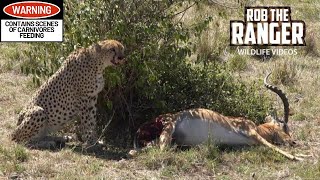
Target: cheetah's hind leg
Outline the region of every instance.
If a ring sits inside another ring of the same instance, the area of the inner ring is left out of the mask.
[[[28,110],[20,114],[19,120],[19,124],[11,136],[12,140],[18,142],[16,143],[24,144],[28,147],[32,148],[43,149],[51,149],[55,148],[62,147],[65,145],[65,140],[62,138],[54,137],[50,137],[46,136],[48,132],[48,119],[47,114],[43,108],[38,106],[33,106],[32,108],[28,108]]]

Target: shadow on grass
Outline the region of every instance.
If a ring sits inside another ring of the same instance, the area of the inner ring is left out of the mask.
[[[236,145],[238,146],[232,145],[212,145],[216,148],[221,152],[227,152],[225,153],[235,152],[248,151],[252,150],[252,146],[246,145]],[[196,147],[188,146],[176,146],[176,151],[184,151],[192,149],[190,148],[194,148]],[[206,146],[206,144],[203,144],[203,146]]]
[[[94,146],[90,148],[85,148],[79,144],[75,142],[70,143],[66,143],[56,142],[55,146],[40,147],[36,147],[31,145],[25,145],[26,148],[44,151],[55,152],[59,152],[65,149],[69,149],[73,151],[75,153],[83,155],[90,156],[102,159],[109,160],[116,160],[127,159],[128,149],[120,148],[115,146],[109,145]]]
[[[89,156],[95,157],[100,159],[109,160],[116,160],[127,159],[128,150],[127,149],[123,149],[116,147],[104,146],[96,148],[97,147],[90,148],[88,149],[84,148],[80,145],[66,145],[65,149],[66,148],[68,148],[72,150],[73,152],[84,155]]]

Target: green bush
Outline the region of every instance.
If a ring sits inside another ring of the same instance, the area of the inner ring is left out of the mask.
[[[64,28],[64,43],[40,43],[32,44],[32,48],[24,53],[29,57],[22,67],[22,71],[33,76],[34,82],[39,84],[42,80],[47,78],[54,73],[69,53],[79,47],[85,47],[101,39],[117,39],[125,45],[128,64],[120,68],[108,68],[105,72],[106,84],[105,91],[99,94],[98,107],[99,111],[98,115],[99,131],[105,129],[104,134],[111,144],[114,139],[119,146],[119,141],[130,142],[131,136],[141,123],[148,121],[162,113],[178,111],[184,109],[198,107],[209,108],[227,115],[237,115],[246,116],[257,122],[261,122],[266,112],[268,104],[265,98],[257,93],[257,88],[254,84],[247,86],[240,82],[235,81],[222,64],[204,64],[200,63],[196,64],[189,64],[186,60],[192,53],[191,49],[196,45],[190,41],[190,36],[200,36],[212,19],[208,17],[187,27],[182,24],[177,17],[180,10],[192,5],[197,7],[197,2],[190,1],[179,1],[179,3],[173,3],[169,0],[160,1],[144,0],[129,0],[125,1],[119,0],[109,0],[87,1],[80,3],[76,0],[66,0],[65,5]]]

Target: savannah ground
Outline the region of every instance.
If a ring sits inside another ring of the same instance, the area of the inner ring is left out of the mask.
[[[315,0],[304,1],[294,0],[285,0],[284,5],[291,5],[293,19],[305,20],[307,27],[307,47],[298,48],[298,55],[292,56],[275,57],[265,62],[252,57],[236,55],[233,51],[228,55],[222,55],[233,71],[236,78],[250,82],[256,81],[262,87],[260,91],[266,91],[262,86],[262,79],[267,71],[273,71],[272,83],[277,85],[287,93],[293,114],[289,119],[289,123],[293,136],[297,140],[298,146],[293,148],[289,147],[280,147],[292,153],[313,155],[301,162],[293,162],[264,147],[251,147],[240,149],[219,149],[210,145],[206,145],[183,151],[175,150],[164,152],[154,149],[141,154],[135,158],[127,158],[126,153],[130,150],[108,147],[104,153],[96,155],[84,153],[75,146],[70,145],[58,151],[40,150],[30,150],[11,141],[8,136],[13,130],[16,124],[17,114],[29,100],[36,89],[32,83],[32,79],[20,73],[20,66],[25,57],[18,50],[28,48],[28,44],[0,43],[0,179],[11,178],[33,179],[37,178],[52,179],[96,179],[100,178],[111,179],[245,179],[319,179],[320,173],[319,155],[320,151],[320,95],[319,91],[320,85],[320,34],[318,30],[320,26],[320,4]],[[200,51],[214,51],[216,46],[223,43],[219,36],[228,36],[227,30],[229,22],[216,17],[203,39]],[[274,94],[269,93],[270,97],[280,113],[282,109],[282,103]],[[259,5],[280,5],[275,1],[261,1]],[[186,23],[192,19],[194,10],[190,9],[190,14],[183,17]],[[205,8],[204,13],[218,14],[217,12]],[[219,32],[214,28],[217,24],[221,27]]]

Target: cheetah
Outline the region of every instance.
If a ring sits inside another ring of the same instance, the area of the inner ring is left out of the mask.
[[[75,122],[75,118],[79,120],[79,132],[81,135],[80,139],[82,140],[85,147],[96,145],[97,137],[95,130],[96,122],[96,108],[98,93],[103,90],[105,81],[103,75],[104,69],[108,66],[113,66],[125,63],[124,56],[124,48],[122,44],[115,40],[105,40],[94,44],[89,47],[76,50],[70,54],[55,74],[49,78],[47,82],[42,85],[30,102],[21,112],[18,118],[17,127],[11,135],[12,140],[18,143],[25,143],[40,148],[47,147],[49,142],[50,148],[55,141],[49,140],[47,135],[63,129],[68,124]]]

